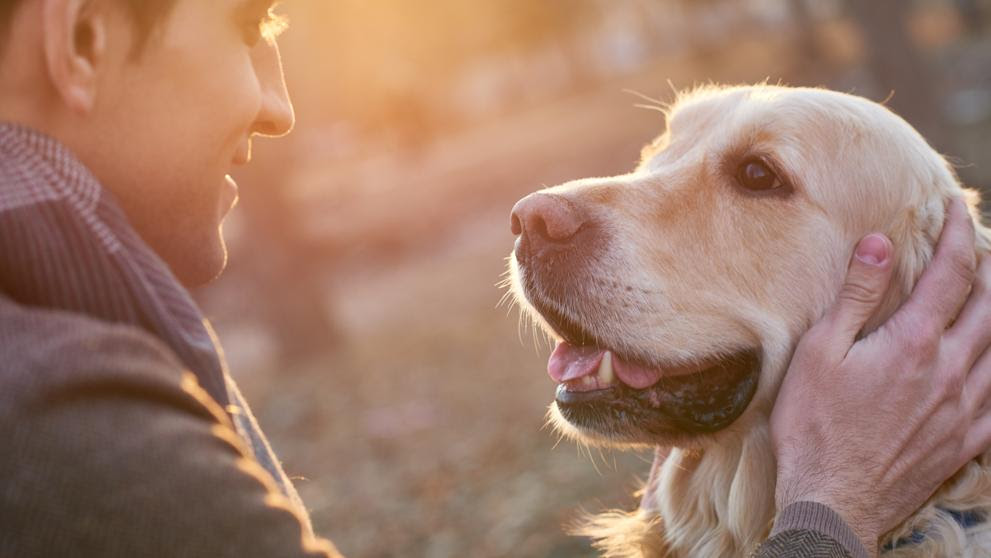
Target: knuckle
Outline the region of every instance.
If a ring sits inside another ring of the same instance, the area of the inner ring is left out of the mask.
[[[969,251],[965,252],[957,251],[949,258],[949,266],[954,275],[963,282],[970,284],[974,281],[976,272],[976,257],[973,251]]]
[[[844,286],[839,294],[840,300],[861,305],[874,303],[880,298],[880,293],[869,285],[858,282],[847,282]]]
[[[921,339],[916,342],[913,347],[914,353],[919,362],[924,363],[932,362],[937,357],[939,342],[938,337],[926,337],[925,339]]]
[[[936,328],[928,324],[921,325],[914,331],[908,331],[902,338],[901,344],[904,352],[915,361],[920,363],[929,362],[936,358],[938,352],[941,339],[941,335]]]
[[[967,370],[962,366],[954,364],[950,364],[942,369],[939,374],[939,378],[943,391],[944,395],[953,400],[960,399],[963,395],[967,377]]]
[[[935,378],[942,391],[945,400],[962,401],[966,399],[965,388],[969,372],[966,359],[956,351],[947,350],[939,357],[939,363],[934,371]]]

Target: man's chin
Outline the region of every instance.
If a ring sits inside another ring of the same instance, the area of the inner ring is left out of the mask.
[[[199,287],[209,283],[221,275],[227,265],[227,248],[221,236],[215,238],[184,250],[179,246],[173,244],[156,250],[169,267],[177,279],[184,287],[191,288]]]

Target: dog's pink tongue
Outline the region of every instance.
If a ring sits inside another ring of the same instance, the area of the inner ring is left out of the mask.
[[[582,347],[576,347],[564,342],[560,342],[551,355],[548,364],[548,373],[555,382],[560,383],[590,375],[595,374],[606,350],[590,346]]]
[[[617,358],[614,354],[613,363],[614,374],[619,378],[621,382],[635,389],[644,389],[654,385],[664,376],[664,370],[660,368],[649,368]]]
[[[550,357],[548,364],[548,373],[555,382],[560,383],[591,375],[596,374],[606,350],[593,346],[577,347],[564,342],[560,342]],[[663,368],[649,368],[622,360],[613,353],[612,360],[612,367],[617,378],[625,384],[636,389],[643,389],[651,386],[658,382],[664,374]]]

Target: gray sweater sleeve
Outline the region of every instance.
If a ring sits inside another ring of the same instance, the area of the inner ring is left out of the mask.
[[[23,558],[67,556],[171,558],[183,556],[236,557],[330,558],[340,556],[329,542],[313,537],[304,526],[305,513],[281,494],[270,475],[254,461],[222,409],[200,388],[191,374],[183,373],[172,354],[150,337],[121,328],[95,335],[87,328],[68,335],[60,333],[21,352],[7,345],[2,354],[19,355],[0,365],[0,441],[0,555]]]
[[[836,512],[825,505],[813,502],[797,502],[786,507],[777,517],[770,536],[752,555],[756,558],[869,558],[869,554],[853,531]]]

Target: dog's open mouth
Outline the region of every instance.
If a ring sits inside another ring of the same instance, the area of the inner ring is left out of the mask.
[[[626,425],[653,435],[714,432],[726,427],[743,413],[756,390],[760,361],[758,350],[745,350],[712,358],[696,365],[669,367],[653,367],[624,359],[609,350],[594,346],[579,347],[561,341],[550,358],[548,372],[559,384],[556,394],[556,404],[562,416],[576,426],[610,434],[619,434]]]
[[[605,344],[568,317],[536,301],[534,305],[564,340],[558,344],[548,363],[548,373],[559,384],[556,393],[556,405],[563,418],[576,427],[614,437],[635,438],[638,431],[649,436],[665,437],[681,434],[710,433],[726,428],[744,412],[756,391],[761,363],[760,348],[744,349],[727,354],[720,354],[689,364],[649,364],[635,357],[606,348]]]
[[[555,406],[563,419],[586,433],[605,435],[612,441],[654,442],[680,436],[716,432],[730,425],[745,411],[756,391],[761,367],[761,347],[744,348],[730,353],[716,353],[692,363],[673,363],[638,352],[633,347],[620,347],[601,338],[549,301],[538,286],[536,274],[523,272],[520,281],[527,300],[561,339],[548,363],[548,373],[558,384]],[[528,267],[521,262],[521,271]]]

